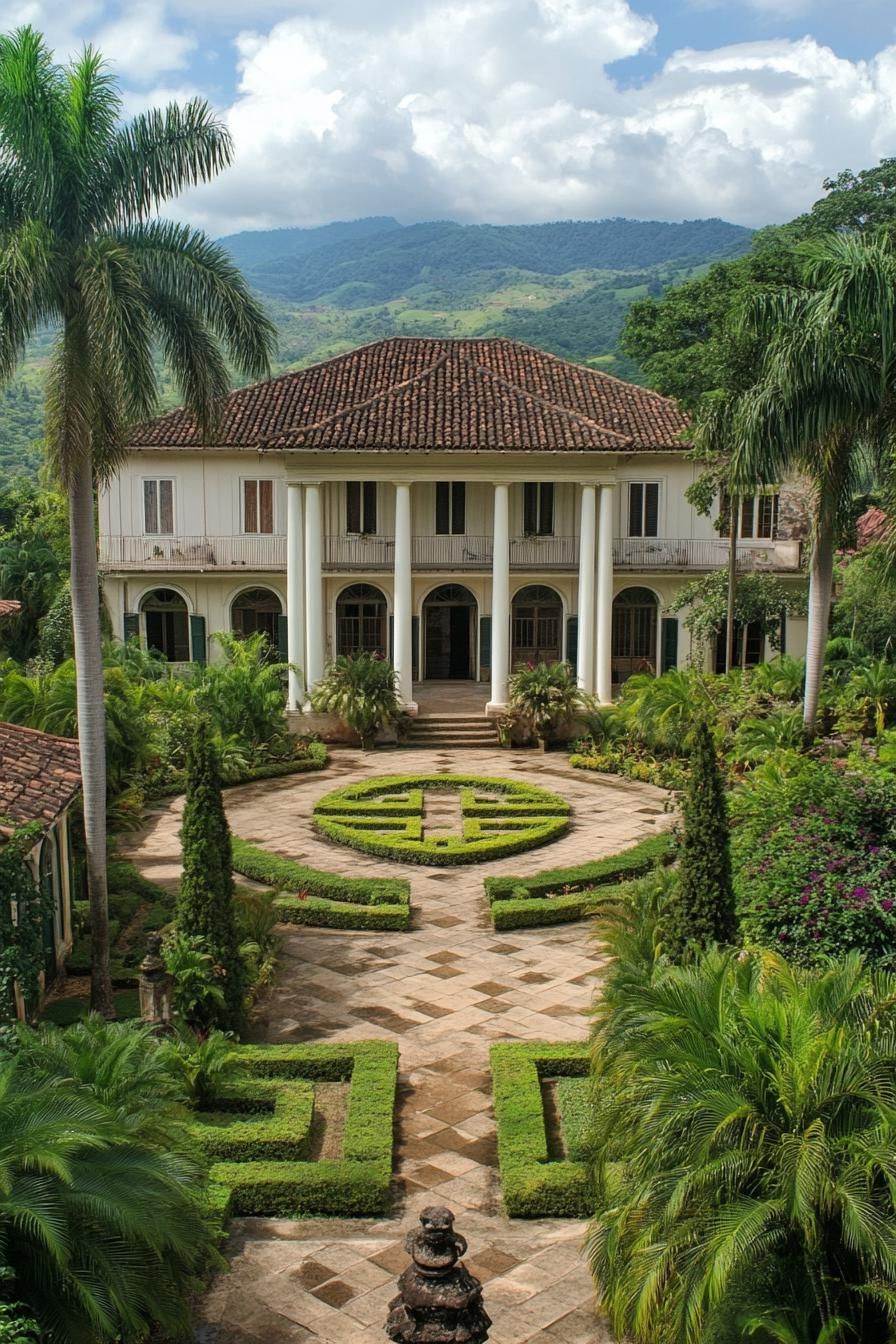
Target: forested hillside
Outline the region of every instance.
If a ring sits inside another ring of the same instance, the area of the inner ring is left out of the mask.
[[[572,359],[592,362],[631,380],[640,378],[638,366],[617,349],[625,314],[633,299],[659,295],[669,285],[700,274],[710,262],[744,253],[750,246],[751,231],[716,219],[672,224],[618,219],[518,226],[460,225],[447,221],[406,226],[389,217],[375,217],[309,229],[286,229],[240,233],[221,240],[266,302],[281,336],[275,371],[301,366],[388,335],[481,336],[503,335],[522,340]],[[0,476],[34,475],[40,460],[43,376],[53,337],[49,331],[30,345],[18,379],[0,393]],[[175,388],[166,383],[164,406],[177,404]]]

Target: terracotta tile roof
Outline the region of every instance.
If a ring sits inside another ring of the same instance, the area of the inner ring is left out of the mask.
[[[235,391],[228,396],[214,447],[256,450],[263,448],[341,451],[509,450],[623,452],[685,450],[681,437],[689,422],[670,399],[586,366],[574,364],[515,341],[500,339],[389,338],[314,366]],[[193,418],[182,408],[134,429],[129,440],[131,448],[200,448],[204,443]]]
[[[33,821],[49,824],[68,806],[80,790],[81,782],[78,741],[50,735],[36,730],[0,721],[0,819],[8,819],[18,824]]]
[[[870,506],[857,522],[857,544],[860,549],[875,542],[886,541],[890,536],[893,529],[893,523],[890,517],[882,510],[875,506]]]
[[[0,599],[0,618],[16,616],[21,609],[21,602],[11,599]]]

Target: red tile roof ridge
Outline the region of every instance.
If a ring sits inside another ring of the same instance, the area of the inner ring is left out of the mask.
[[[382,391],[362,402],[350,404],[312,424],[305,425],[279,436],[277,440],[260,446],[284,448],[300,447],[306,435],[319,432],[339,421],[355,415],[391,398],[399,398],[432,378],[449,363],[456,362],[509,391],[528,404],[542,407],[619,441],[621,448],[629,447],[633,441],[631,436],[625,435],[580,412],[525,388],[461,352],[445,351],[429,368]],[[394,338],[399,339],[430,340],[455,339],[459,346],[469,344],[468,338]],[[508,344],[521,346],[521,342],[503,341]],[[487,338],[473,338],[484,342]]]
[[[8,721],[0,720],[0,730],[12,730],[16,733],[26,734],[38,738],[62,744],[67,748],[78,745],[78,739],[50,733],[30,726],[22,725]]]

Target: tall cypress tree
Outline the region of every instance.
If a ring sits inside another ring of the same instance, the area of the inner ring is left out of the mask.
[[[183,871],[177,905],[177,921],[180,932],[205,939],[216,963],[223,968],[224,1013],[220,1026],[238,1031],[244,1015],[245,978],[235,917],[230,831],[223,804],[219,758],[206,721],[201,718],[188,752],[186,766],[186,795],[181,834],[183,854]]]
[[[731,944],[736,940],[737,927],[732,880],[729,827],[724,784],[710,728],[702,718],[695,727],[690,780],[683,804],[683,834],[680,852],[678,884],[664,911],[663,924],[663,946],[672,960],[680,960],[689,948],[704,948],[711,944]]]

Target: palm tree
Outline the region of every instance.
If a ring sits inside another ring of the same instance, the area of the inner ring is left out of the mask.
[[[39,34],[26,27],[0,40],[0,379],[11,378],[28,337],[51,322],[59,327],[47,381],[46,433],[49,456],[70,500],[71,586],[92,946],[91,1004],[106,1016],[112,1016],[105,865],[106,767],[102,661],[94,505],[94,485],[108,478],[124,452],[128,424],[151,417],[158,405],[158,378],[153,357],[159,347],[205,433],[213,428],[216,407],[230,386],[222,344],[234,365],[250,377],[266,376],[274,330],[225,252],[200,232],[156,217],[161,204],[196,183],[207,181],[230,163],[232,148],[228,132],[200,99],[145,113],[122,125],[120,95],[100,56],[89,48],[66,68],[56,64]]]
[[[179,1339],[188,1323],[189,1295],[210,1252],[209,1235],[200,1204],[203,1174],[200,1165],[177,1150],[151,1143],[132,1100],[127,1100],[125,1072],[86,1084],[64,1075],[81,1071],[38,1067],[25,1054],[0,1060],[0,1262],[12,1276],[9,1292],[41,1328],[40,1338],[64,1344],[99,1344],[103,1341],[144,1338],[152,1322]],[[101,1093],[111,1090],[114,1095],[104,1102]]]
[[[871,975],[854,954],[817,973],[793,968],[771,953],[740,954],[712,952],[692,967],[625,968],[626,982],[598,1012],[595,1048],[598,1095],[596,1130],[598,1211],[589,1233],[589,1259],[615,1331],[641,1344],[678,1344],[741,1339],[748,1330],[764,1341],[889,1344],[896,1338],[896,1149],[896,1029],[892,1015],[896,978]]]
[[[881,230],[854,234],[832,234],[802,245],[805,287],[772,291],[758,296],[744,320],[766,351],[758,382],[752,389],[736,396],[724,414],[732,428],[732,483],[743,490],[776,483],[795,473],[807,477],[812,484],[815,512],[811,545],[808,636],[804,696],[804,722],[807,739],[814,735],[829,624],[836,533],[858,479],[867,468],[868,453],[888,441],[893,418],[896,339],[896,244],[890,234]],[[698,419],[696,441],[708,432],[713,444],[719,413],[709,409],[705,425]]]

